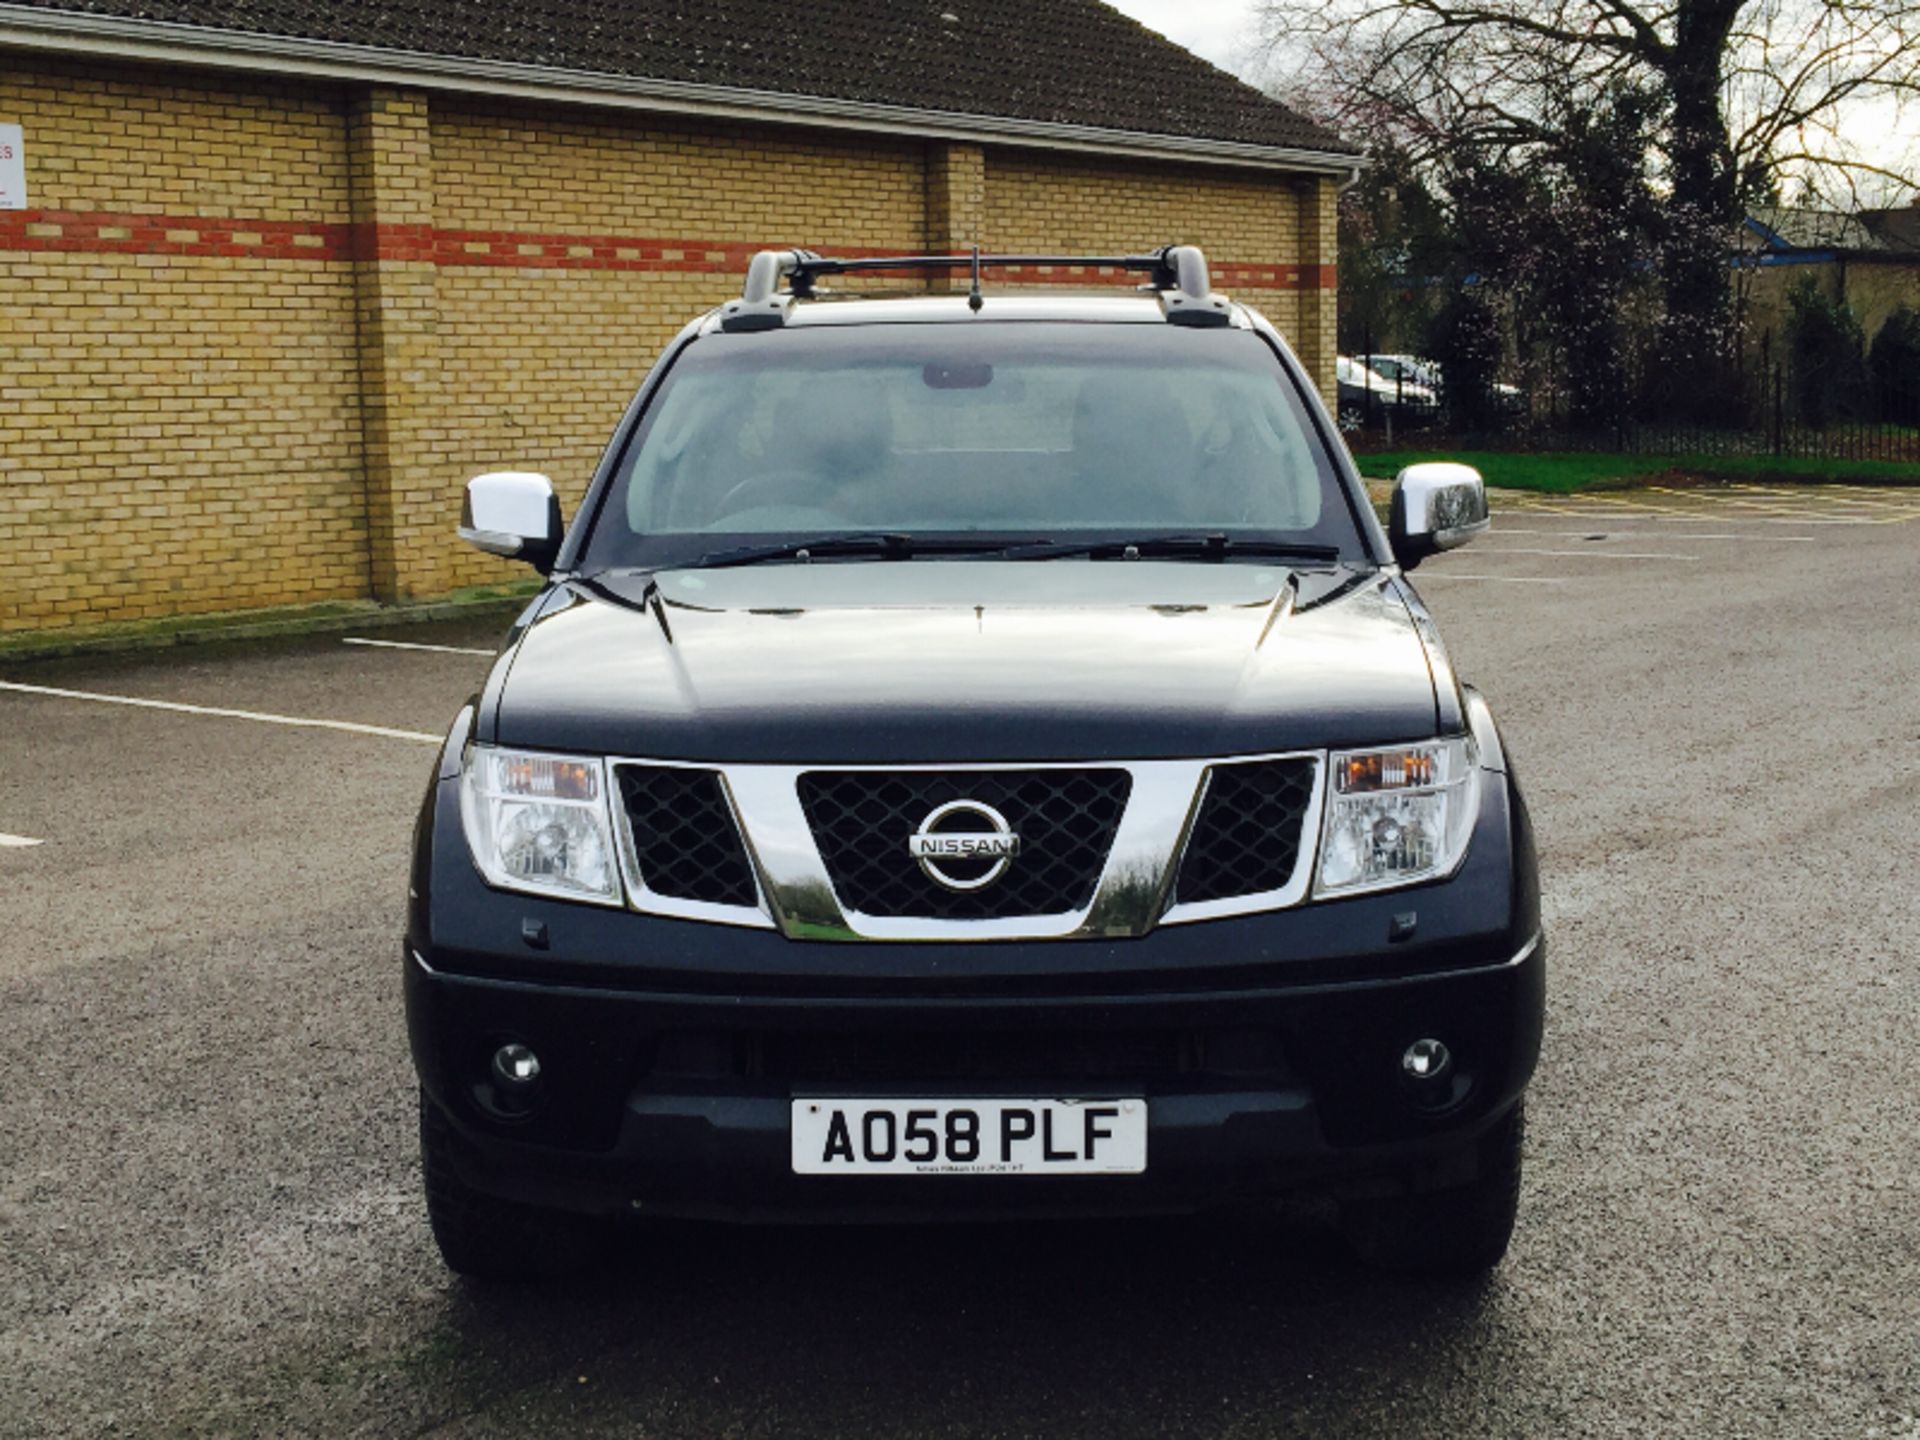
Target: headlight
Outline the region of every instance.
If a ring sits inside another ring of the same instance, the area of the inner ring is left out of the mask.
[[[473,745],[464,754],[461,795],[464,830],[476,866],[492,886],[605,904],[623,903],[608,807],[605,765],[601,759],[509,750]]]
[[[1478,761],[1471,739],[1462,738],[1374,750],[1333,753],[1315,888],[1317,897],[1382,889],[1438,878],[1451,872],[1465,852],[1478,809]]]

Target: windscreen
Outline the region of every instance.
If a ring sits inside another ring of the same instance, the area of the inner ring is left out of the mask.
[[[1145,325],[1003,322],[816,327],[701,338],[678,357],[628,446],[583,557],[584,568],[672,563],[722,537],[753,541],[853,531],[938,536],[989,534],[1065,540],[1124,534],[1221,534],[1331,545],[1358,559],[1364,554],[1349,503],[1300,393],[1272,348],[1252,331]]]

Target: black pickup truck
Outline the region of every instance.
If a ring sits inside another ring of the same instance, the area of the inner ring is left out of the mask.
[[[1529,817],[1487,704],[1456,675],[1407,571],[1488,525],[1484,486],[1464,466],[1420,465],[1401,474],[1384,529],[1308,377],[1272,324],[1213,291],[1199,250],[1058,261],[1140,275],[1141,290],[1066,296],[1023,283],[1047,257],[755,258],[741,296],[686,326],[644,380],[569,527],[544,476],[507,471],[469,482],[461,535],[548,577],[445,741],[417,823],[404,966],[429,1215],[447,1264],[477,1278],[553,1273],[584,1261],[606,1217],[916,1219],[1184,1211],[1307,1190],[1330,1196],[1357,1251],[1382,1265],[1468,1275],[1498,1263],[1515,1224],[1525,1088],[1540,1048],[1545,956]],[[970,267],[973,291],[854,299],[825,293],[831,276]]]

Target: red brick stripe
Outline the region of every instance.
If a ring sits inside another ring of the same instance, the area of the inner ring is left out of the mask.
[[[349,257],[350,227],[338,224],[100,212],[25,210],[0,212],[0,251],[215,256],[338,261]]]
[[[345,224],[54,210],[0,211],[0,252],[180,255],[323,261],[364,259],[456,266],[739,274],[762,244],[624,236],[453,229],[422,225]],[[1335,286],[1335,267],[1226,263],[1214,266],[1214,278],[1224,287],[1286,290]],[[1003,284],[1138,286],[1140,276],[1113,269],[1076,266],[1030,266],[998,271]],[[872,247],[833,247],[836,254],[859,257],[889,253]]]
[[[436,230],[430,225],[369,224],[351,225],[351,255],[357,260],[432,262],[436,259],[435,244]]]
[[[626,236],[436,229],[432,236],[432,258],[442,266],[489,266],[736,274],[744,271],[754,252],[773,247],[766,244],[686,239],[663,239]],[[892,253],[884,248],[835,246],[835,255],[868,256]]]
[[[1333,286],[1335,270],[1332,266],[1294,266],[1225,262],[1212,265],[1212,279],[1223,288],[1283,290]],[[1041,284],[1110,285],[1126,288],[1138,287],[1144,278],[1139,274],[1107,267],[1091,268],[1079,266],[1019,266],[995,272],[1014,284]]]

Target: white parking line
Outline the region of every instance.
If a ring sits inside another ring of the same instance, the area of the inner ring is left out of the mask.
[[[1743,485],[1729,487],[1735,491],[1792,506],[1815,504],[1839,507],[1844,506],[1912,509],[1914,496],[1830,487],[1824,487],[1817,493],[1787,491]]]
[[[1591,511],[1522,505],[1494,507],[1495,524],[1503,515],[1526,521],[1550,520],[1572,524],[1641,524],[1685,526],[1689,530],[1672,532],[1677,538],[1694,532],[1691,527],[1723,530],[1765,526],[1817,531],[1834,528],[1898,525],[1920,522],[1920,512],[1900,513],[1785,511],[1726,513]]]
[[[1866,508],[1853,499],[1827,492],[1816,495],[1766,491],[1723,492],[1707,497],[1697,497],[1691,492],[1651,486],[1651,493],[1667,496],[1672,500],[1749,512],[1746,518],[1756,518],[1755,514],[1777,520],[1832,524],[1897,523],[1914,518],[1911,506],[1902,507],[1893,502],[1869,502]]]
[[[1423,584],[1430,580],[1453,580],[1529,584],[1561,585],[1569,582],[1563,578],[1506,576],[1444,571],[1421,571],[1416,583]]]
[[[291,716],[65,689],[61,688],[0,681],[0,690],[57,698],[119,705],[304,728],[320,728],[350,733],[436,744],[442,743],[444,736],[344,721]]]
[[[1592,549],[1560,549],[1525,547],[1491,548],[1483,544],[1475,552],[1485,555],[1528,555],[1558,557],[1592,558],[1616,560],[1679,561],[1696,561],[1698,556],[1660,552],[1633,552]]]
[[[1920,487],[1868,488],[1834,485],[1783,488],[1738,484],[1704,489],[1653,484],[1627,492],[1553,493],[1495,489],[1488,493],[1495,514],[1577,520],[1649,520],[1661,523],[1736,530],[1749,525],[1816,527],[1920,524]]]
[[[1809,526],[1826,525],[1859,525],[1891,523],[1887,518],[1863,518],[1850,515],[1832,515],[1804,512],[1796,515],[1772,514],[1767,515],[1690,512],[1674,508],[1616,509],[1604,511],[1530,504],[1495,506],[1494,514],[1523,514],[1532,517],[1548,516],[1581,521],[1655,522],[1728,526],[1772,524]]]
[[[1555,509],[1528,506],[1515,508],[1513,512],[1495,511],[1496,517],[1501,513],[1512,513],[1523,511],[1531,517],[1547,517],[1572,520],[1582,523],[1637,523],[1650,517],[1641,513],[1629,512],[1586,512],[1568,509]]]
[[[1683,538],[1687,541],[1733,541],[1750,542],[1764,540],[1780,543],[1814,543],[1815,537],[1805,536],[1717,534],[1703,534],[1688,532]],[[1489,533],[1490,538],[1506,535],[1528,535],[1567,539],[1585,538],[1582,531],[1547,530],[1497,525]],[[1636,538],[1645,532],[1622,530],[1609,533],[1604,539],[1625,538]]]
[[[42,845],[44,840],[16,835],[0,833],[0,848],[28,848]]]
[[[496,650],[411,642],[403,642],[357,637],[343,637],[342,644],[390,649],[491,657],[496,654]]]
[[[1671,513],[1652,515],[1647,518],[1664,522],[1695,524],[1756,524],[1818,526],[1857,526],[1898,522],[1879,519],[1846,518],[1809,513],[1799,516],[1777,515],[1720,515]]]
[[[1651,513],[1660,507],[1644,500],[1627,499],[1616,495],[1594,496],[1572,494],[1557,498],[1557,502],[1565,508],[1590,513],[1617,513],[1622,514]]]

